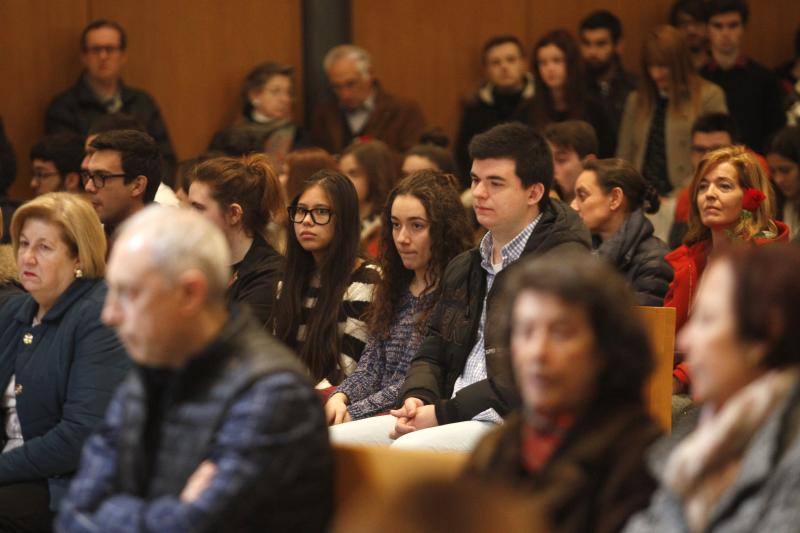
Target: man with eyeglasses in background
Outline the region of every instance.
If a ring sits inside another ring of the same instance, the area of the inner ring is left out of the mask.
[[[125,31],[118,22],[100,18],[88,24],[81,33],[81,58],[84,70],[74,85],[54,98],[48,107],[45,119],[45,130],[47,134],[65,131],[86,135],[93,123],[103,116],[124,113],[131,115],[144,125],[147,131],[155,140],[166,164],[166,171],[169,176],[175,165],[176,159],[167,130],[159,109],[153,98],[145,92],[125,85],[121,78],[121,71],[127,60],[127,39]]]
[[[84,138],[80,134],[65,132],[56,134],[44,136],[31,148],[30,155],[32,173],[30,185],[35,197],[50,192],[63,191],[74,193],[84,192],[80,177],[81,165],[84,155]]]
[[[103,225],[109,240],[118,226],[125,220],[154,201],[156,192],[161,182],[161,157],[155,142],[148,134],[134,130],[114,130],[98,134],[89,144],[89,154],[85,169],[81,174],[82,184]]]

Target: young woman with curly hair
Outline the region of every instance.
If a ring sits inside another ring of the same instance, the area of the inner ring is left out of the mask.
[[[387,411],[394,406],[408,367],[423,338],[430,314],[438,295],[438,282],[451,259],[471,247],[471,228],[457,191],[457,182],[454,176],[423,169],[402,180],[391,193],[382,214],[382,233],[381,266],[383,273],[367,316],[370,333],[370,340],[354,373],[344,380],[325,406],[328,423],[334,425],[375,415]],[[358,424],[347,424],[332,431],[332,437],[345,439],[358,433]]]

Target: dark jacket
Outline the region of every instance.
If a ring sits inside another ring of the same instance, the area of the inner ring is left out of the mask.
[[[479,480],[529,491],[536,502],[541,505],[554,531],[561,533],[615,533],[622,528],[630,516],[646,507],[657,484],[647,470],[645,451],[658,438],[660,430],[641,406],[615,406],[604,410],[597,409],[569,430],[549,461],[540,472],[530,473],[523,467],[521,450],[523,421],[519,414],[513,415],[502,425],[487,435],[477,446],[467,468],[466,475]]]
[[[364,136],[384,141],[395,152],[404,153],[418,142],[425,127],[425,121],[419,105],[415,102],[397,97],[384,91],[376,81],[375,87],[376,93],[375,106],[362,130],[357,132],[350,131],[349,125],[341,108],[335,98],[325,100],[317,104],[313,114],[311,134],[315,144],[334,154],[339,153],[357,137]]]
[[[617,58],[614,74],[608,82],[602,84],[595,78],[589,78],[589,91],[601,104],[608,119],[609,128],[612,142],[611,153],[616,152],[616,145],[622,116],[629,93],[636,89],[638,82],[637,76],[623,69],[621,62]]]
[[[233,266],[233,277],[226,293],[228,303],[239,302],[248,305],[259,323],[266,325],[271,320],[277,285],[282,276],[285,261],[284,257],[268,244],[263,237],[257,235],[242,261]]]
[[[435,406],[439,424],[470,420],[479,413],[493,407],[502,417],[518,402],[514,384],[509,372],[509,366],[500,353],[490,345],[494,297],[498,292],[506,273],[506,269],[497,274],[490,292],[486,294],[486,272],[481,266],[480,250],[476,248],[459,255],[448,264],[442,279],[442,294],[431,315],[427,336],[413,360],[399,396],[401,402],[410,397],[415,397]],[[551,200],[526,244],[522,259],[549,253],[562,253],[571,250],[587,250],[590,246],[590,235],[577,214],[563,203]],[[476,341],[484,299],[486,298],[487,318],[485,324],[487,378],[462,389],[452,398],[454,386]]]
[[[295,356],[257,324],[246,309],[233,311],[219,335],[180,369],[166,373],[140,367],[130,374],[114,397],[101,430],[87,442],[80,469],[58,519],[59,531],[127,531],[157,530],[167,533],[182,531],[324,531],[332,510],[332,456],[322,407]],[[194,503],[182,503],[178,497],[199,465],[208,459],[219,468],[202,495]]]
[[[597,253],[611,262],[625,277],[635,292],[638,305],[661,307],[673,276],[673,269],[665,257],[669,250],[665,243],[653,235],[654,230],[652,224],[640,209],[629,214],[618,231],[606,241],[599,244],[596,248]]]
[[[468,146],[473,136],[484,132],[496,125],[507,122],[516,121],[525,122],[527,118],[527,104],[533,96],[535,91],[533,77],[527,73],[524,87],[518,92],[511,94],[503,94],[496,91],[493,85],[488,83],[477,90],[463,105],[455,149],[455,155],[463,186],[468,189],[471,163],[468,151]]]
[[[102,279],[76,279],[59,298],[37,326],[31,325],[39,305],[27,294],[12,298],[0,311],[0,386],[4,391],[14,374],[17,388],[17,411],[24,439],[24,446],[0,455],[0,485],[47,479],[53,510],[66,491],[72,474],[77,468],[81,448],[85,440],[100,424],[111,396],[129,368],[129,360],[115,333],[99,320],[107,288]]]
[[[718,85],[724,90],[728,107],[743,141],[748,147],[762,154],[771,135],[787,123],[783,105],[783,95],[778,81],[774,74],[759,63],[749,58],[741,57],[731,69],[724,70],[717,65],[713,59],[702,68],[700,72],[703,77]]]
[[[94,122],[108,113],[85,80],[82,74],[74,85],[54,98],[47,109],[45,119],[45,134],[67,131],[86,135]],[[177,159],[170,140],[167,129],[157,104],[147,92],[124,85],[120,80],[120,87],[122,106],[119,112],[131,115],[137,119],[158,144],[165,163],[165,177],[171,177]]]

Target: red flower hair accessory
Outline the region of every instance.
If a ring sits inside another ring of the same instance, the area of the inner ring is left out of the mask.
[[[742,202],[742,209],[754,214],[758,209],[760,205],[766,197],[764,193],[757,189],[749,188],[744,191]]]

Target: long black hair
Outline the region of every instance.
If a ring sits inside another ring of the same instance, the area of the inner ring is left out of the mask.
[[[315,263],[313,255],[301,247],[297,239],[291,218],[287,220],[287,256],[285,273],[278,301],[275,325],[275,335],[295,350],[317,381],[337,373],[340,350],[340,337],[338,331],[338,319],[342,300],[359,256],[360,228],[357,193],[350,180],[338,172],[330,170],[321,170],[308,179],[301,190],[292,200],[290,206],[294,208],[304,192],[315,186],[322,187],[331,204],[332,216],[330,224],[334,225],[333,238],[319,264]],[[319,274],[320,286],[317,302],[308,317],[305,337],[302,343],[297,343],[297,331],[302,321],[304,300],[312,278],[315,274]]]

